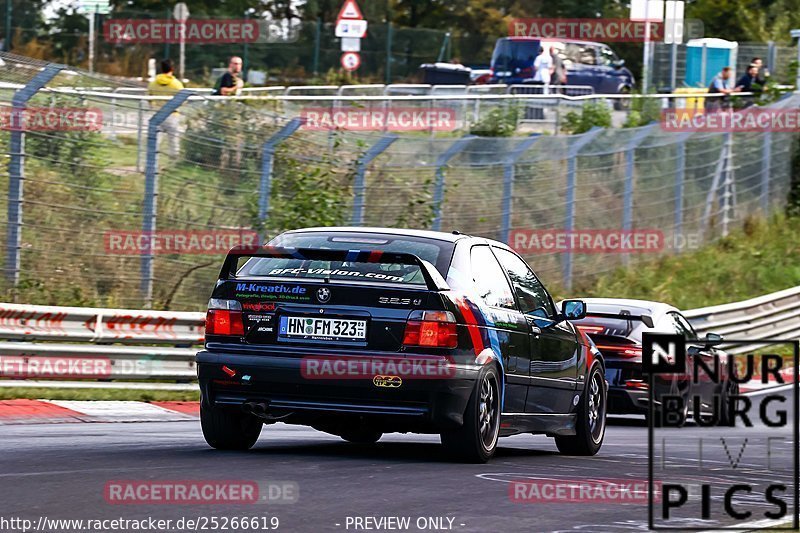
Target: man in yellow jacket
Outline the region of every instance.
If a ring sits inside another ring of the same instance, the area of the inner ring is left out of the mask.
[[[174,68],[171,60],[165,59],[160,62],[160,72],[148,86],[148,94],[155,96],[171,96],[184,88],[183,83],[174,76]],[[161,130],[169,136],[169,148],[170,154],[173,158],[177,157],[179,152],[180,130],[179,116],[176,111],[162,123]],[[150,106],[157,110],[163,105],[163,101],[152,101]]]

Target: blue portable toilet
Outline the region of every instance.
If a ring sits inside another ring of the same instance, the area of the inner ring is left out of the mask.
[[[733,67],[735,74],[738,43],[716,38],[689,39],[686,46],[686,63],[685,84],[690,87],[708,87],[715,75],[721,71],[723,67],[728,66]]]

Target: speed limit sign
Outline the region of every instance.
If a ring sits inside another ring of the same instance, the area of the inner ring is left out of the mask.
[[[361,63],[361,59],[359,54],[355,52],[347,52],[342,54],[340,59],[341,65],[346,71],[354,71],[358,69]]]

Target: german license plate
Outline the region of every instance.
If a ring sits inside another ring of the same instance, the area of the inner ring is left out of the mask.
[[[330,318],[315,318],[283,316],[280,320],[279,335],[284,338],[312,340],[359,341],[366,339],[366,320],[357,320]]]

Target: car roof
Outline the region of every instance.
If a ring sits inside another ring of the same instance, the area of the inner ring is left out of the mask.
[[[349,226],[339,226],[335,227],[311,227],[287,231],[286,234],[313,232],[344,233],[365,233],[415,237],[419,238],[452,242],[471,237],[470,235],[427,230],[407,229],[375,227]]]
[[[601,45],[602,43],[595,41],[590,41],[574,39],[565,39],[547,38],[523,36],[509,36],[501,38],[501,40],[518,41],[542,41],[546,43],[560,43],[565,44],[567,43],[582,44]]]

